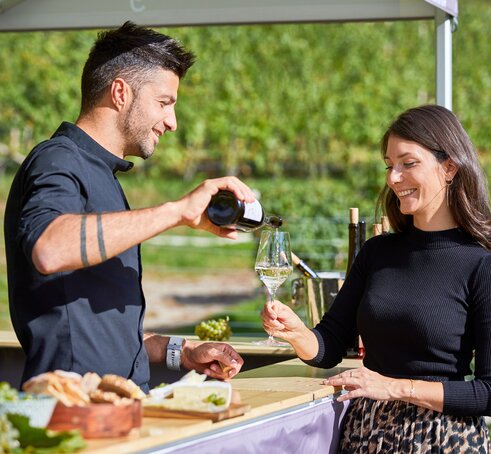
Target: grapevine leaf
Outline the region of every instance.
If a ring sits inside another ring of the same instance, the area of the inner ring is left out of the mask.
[[[86,447],[86,444],[78,430],[57,432],[53,432],[43,428],[39,428],[30,426],[28,417],[22,415],[12,414],[8,414],[7,416],[12,425],[19,431],[19,440],[21,447],[27,450],[27,452],[35,452],[36,454],[69,453],[77,451]]]

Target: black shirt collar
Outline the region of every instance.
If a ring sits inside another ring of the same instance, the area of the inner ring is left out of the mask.
[[[62,122],[62,123],[52,137],[61,136],[65,136],[72,140],[79,147],[97,155],[112,171],[114,173],[121,171],[125,172],[129,170],[133,167],[133,163],[120,158],[116,156],[103,147],[80,128],[74,124],[67,122]]]
[[[430,249],[436,249],[460,246],[460,245],[474,242],[473,238],[464,231],[463,229],[457,228],[441,231],[424,231],[412,226],[406,234],[410,242],[419,246]]]

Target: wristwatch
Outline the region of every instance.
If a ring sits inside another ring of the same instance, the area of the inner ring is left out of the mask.
[[[183,343],[185,339],[180,337],[170,337],[169,342],[167,348],[166,360],[166,364],[168,369],[178,371],[180,370],[181,358]]]

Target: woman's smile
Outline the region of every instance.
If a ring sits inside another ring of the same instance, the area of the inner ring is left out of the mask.
[[[415,189],[407,189],[409,190],[405,190],[398,192],[397,191],[397,196],[400,198],[407,196],[414,193],[417,190]]]

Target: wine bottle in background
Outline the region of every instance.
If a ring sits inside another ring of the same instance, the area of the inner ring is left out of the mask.
[[[305,276],[314,279],[318,279],[319,277],[317,273],[313,270],[302,260],[296,255],[292,252],[291,254],[293,263]]]
[[[257,199],[255,202],[249,203],[239,200],[232,192],[223,190],[213,196],[207,208],[207,215],[210,221],[214,224],[221,227],[247,232],[255,230],[263,226],[267,225],[273,228],[278,228],[282,225],[282,221],[281,217],[275,216],[266,216],[262,206]]]
[[[346,278],[347,278],[355,258],[358,253],[360,248],[359,243],[360,239],[359,234],[360,229],[359,224],[359,213],[358,208],[349,208],[349,220],[350,218],[348,229],[349,229],[348,258],[347,266],[346,271]]]
[[[360,250],[361,248],[365,242],[366,238],[366,223],[364,220],[360,220],[358,224],[359,228],[359,246]]]
[[[381,215],[382,233],[384,235],[389,234],[390,232],[390,224],[388,216],[384,216],[386,215],[382,216]]]
[[[380,223],[374,223],[372,226],[372,236],[376,236],[382,234],[382,224]]]
[[[374,236],[381,235],[383,231],[382,223],[376,223],[372,225],[372,236]],[[360,358],[364,358],[365,354],[365,348],[362,340],[360,336],[358,336],[358,353],[357,357]],[[362,234],[360,231],[360,249],[363,244],[362,239],[362,237],[364,242],[364,239]],[[360,221],[360,225],[362,221]],[[386,225],[388,225],[387,222]]]
[[[348,276],[354,261],[360,249],[360,231],[359,212],[358,208],[349,208],[349,233],[348,256],[345,280]],[[361,341],[360,336],[356,336],[347,347],[346,358],[362,358],[364,350],[359,349]]]

